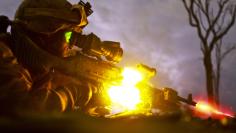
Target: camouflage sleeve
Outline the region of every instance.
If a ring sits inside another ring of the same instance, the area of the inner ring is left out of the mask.
[[[0,81],[1,90],[4,90],[10,88],[15,88],[17,92],[18,91],[29,91],[31,87],[32,83],[32,81],[30,75],[27,70],[22,67],[18,64],[16,59],[13,55],[9,49],[0,42]]]
[[[50,79],[47,79],[46,76],[42,76],[43,80],[39,82],[34,80],[34,84],[28,71],[19,64],[9,48],[7,47],[5,43],[0,41],[0,100],[2,109],[0,111],[0,115],[13,115],[17,112],[39,112],[60,111],[64,111],[68,104],[69,99],[68,98],[71,93],[67,93],[66,89],[50,89],[52,88]],[[75,101],[73,97],[71,101]]]
[[[39,81],[35,84],[34,84],[32,88],[34,88],[30,92],[30,98],[32,102],[29,103],[31,108],[37,112],[69,112],[83,109],[87,104],[91,98],[92,94],[92,92],[91,87],[87,84],[83,82],[83,83],[74,79],[71,77],[65,75],[58,72],[55,72],[45,75],[43,79],[47,79],[43,81]]]
[[[27,70],[26,70],[18,64],[17,63],[16,59],[13,55],[11,51],[4,43],[0,41],[0,94],[1,108],[2,106],[0,113],[10,113],[15,111],[17,106],[19,105],[21,101],[25,98],[27,93],[30,89],[32,84],[32,81],[30,76]]]
[[[0,100],[2,104],[3,109],[0,110],[0,114],[12,113],[25,111],[42,112],[61,111],[74,110],[78,108],[83,108],[88,102],[91,99],[92,91],[91,87],[86,83],[78,81],[68,76],[56,72],[49,74],[49,78],[42,76],[42,82],[36,81],[31,79],[29,72],[25,69],[19,64],[18,64],[16,59],[13,55],[11,51],[4,43],[0,41]]]

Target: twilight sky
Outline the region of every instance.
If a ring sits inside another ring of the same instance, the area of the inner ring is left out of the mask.
[[[206,95],[204,71],[202,63],[202,57],[200,49],[199,42],[195,29],[189,26],[188,21],[187,14],[180,0],[88,0],[93,7],[94,13],[89,18],[90,24],[85,28],[85,33],[89,33],[92,32],[96,34],[103,40],[107,40],[120,41],[124,51],[123,61],[118,65],[123,66],[134,66],[135,64],[142,63],[156,68],[158,72],[152,83],[158,87],[171,87],[179,91],[182,96],[185,96],[189,93],[193,93],[194,96]],[[236,66],[236,51],[233,51],[224,61],[222,73],[221,95],[221,99],[224,104],[233,108],[236,110],[236,81],[236,69],[233,67]],[[17,7],[22,0],[0,0],[0,13],[8,16],[12,18]],[[236,24],[230,31],[225,40],[228,43],[236,43],[236,38],[233,36],[236,35]],[[68,0],[73,3],[76,3],[80,0]]]

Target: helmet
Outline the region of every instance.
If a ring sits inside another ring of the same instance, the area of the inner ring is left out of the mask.
[[[16,13],[15,18],[16,21],[20,21],[27,25],[28,28],[32,31],[38,33],[46,34],[49,35],[55,33],[60,30],[65,29],[81,32],[82,28],[88,24],[87,17],[86,9],[85,8],[89,6],[84,6],[85,4],[84,5],[79,3],[74,5],[65,0],[24,0],[20,6],[19,7]]]

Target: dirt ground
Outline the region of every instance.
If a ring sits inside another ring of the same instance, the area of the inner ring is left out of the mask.
[[[66,114],[36,115],[30,115],[23,117],[11,117],[13,118],[0,117],[0,133],[9,132],[41,132],[45,133],[50,132],[56,132],[60,133],[64,132],[69,133],[236,133],[236,123],[235,119],[228,120],[226,123],[222,124],[222,122],[210,119],[204,120],[194,118],[175,116],[148,116],[133,116],[116,118],[112,119],[92,117],[81,113],[74,114]]]

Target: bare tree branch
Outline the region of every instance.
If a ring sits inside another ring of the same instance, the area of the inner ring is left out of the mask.
[[[191,10],[190,12],[190,7],[188,7],[188,5],[186,1],[187,0],[182,0],[184,4],[184,6],[187,11],[189,15],[189,22],[191,26],[196,27],[197,27],[197,24],[193,22],[192,15]]]
[[[204,42],[203,45],[205,45],[206,45],[203,33],[201,27],[200,20],[199,20],[197,15],[197,11],[195,11],[195,5],[194,7],[195,1],[196,0],[191,0],[190,7],[189,6],[190,13],[192,17],[192,18],[196,24],[197,31],[198,35],[202,42]],[[203,46],[205,47],[207,46]]]
[[[213,30],[215,26],[218,20],[219,20],[224,8],[225,8],[225,4],[227,3],[220,4],[223,2],[219,1],[221,2],[218,2],[219,9],[216,16],[215,17],[213,16],[212,15],[213,19],[211,23],[209,23],[209,29],[208,29],[206,34],[206,38],[207,40],[209,36],[211,31],[212,31],[212,28]],[[210,50],[214,49],[213,48],[213,46],[211,46],[215,44],[210,43]]]
[[[202,18],[202,13],[199,8],[198,11],[199,9],[198,13],[199,19],[203,29],[206,33],[207,29],[206,25],[205,27],[203,16]]]
[[[223,38],[223,35],[224,37],[235,23],[236,13],[236,7],[235,6],[231,8],[234,8],[230,10],[232,10],[232,14],[229,15],[231,15],[231,19],[229,23],[227,24],[225,28],[222,28],[222,31],[219,31],[219,34],[214,37],[210,43],[210,49],[213,49],[214,47],[214,46],[219,39]],[[229,0],[225,0],[227,1]]]
[[[222,60],[230,53],[234,50],[236,49],[236,45],[234,45],[232,46],[225,51],[224,52],[223,54],[222,52],[221,60]]]
[[[209,99],[213,98],[215,94],[216,101],[219,98],[219,90],[221,63],[224,58],[231,52],[235,49],[236,46],[231,47],[222,53],[222,40],[224,36],[226,36],[229,31],[235,23],[236,13],[236,6],[231,3],[230,4],[230,0],[182,0],[185,8],[187,10],[189,22],[191,26],[196,28],[200,42],[201,50],[203,54],[203,62],[205,70],[206,78],[206,87]],[[216,64],[213,63],[212,58],[212,50],[216,50],[215,56],[216,60]],[[216,65],[216,71],[214,71],[214,65]]]

